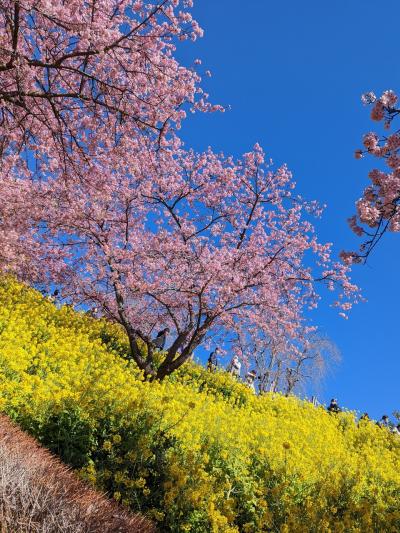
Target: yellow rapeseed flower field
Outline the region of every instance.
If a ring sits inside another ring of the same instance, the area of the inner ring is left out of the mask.
[[[297,398],[271,394],[257,397],[245,386],[235,382],[224,371],[212,375],[192,362],[163,382],[146,382],[128,357],[127,341],[118,327],[63,306],[59,309],[37,292],[10,278],[0,280],[0,405],[2,410],[79,471],[80,475],[124,504],[146,514],[159,523],[161,531],[207,533],[272,532],[400,532],[400,438],[366,420],[357,424],[352,413],[333,415]]]

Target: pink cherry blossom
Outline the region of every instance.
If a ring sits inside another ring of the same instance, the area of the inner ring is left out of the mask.
[[[378,136],[373,132],[370,132],[365,135],[363,139],[363,143],[365,147],[368,150],[373,150],[378,146],[379,140]]]
[[[379,100],[375,103],[375,104],[371,112],[371,119],[375,121],[379,121],[383,119],[385,115],[385,111],[383,103]]]
[[[380,99],[380,101],[386,109],[387,108],[391,108],[395,106],[397,102],[398,98],[396,94],[392,90],[388,90],[383,93]]]
[[[400,231],[400,213],[399,209],[400,193],[400,135],[396,130],[391,135],[380,135],[374,132],[370,132],[364,135],[363,142],[367,153],[371,154],[380,159],[386,167],[375,168],[368,173],[372,184],[365,188],[362,198],[356,202],[357,214],[350,219],[350,226],[357,235],[367,237],[362,245],[359,253],[346,256],[347,262],[351,256],[355,262],[362,258],[365,260],[386,231]],[[384,129],[390,128],[393,120],[397,117],[400,111],[396,106],[398,99],[394,91],[388,89],[378,100],[372,92],[362,97],[363,103],[373,105],[371,116],[373,120],[384,121]],[[357,150],[356,158],[360,158],[364,152]]]
[[[186,68],[175,59],[175,47],[179,38],[196,40],[203,32],[187,8],[188,3],[181,0],[163,0],[146,2],[130,0],[95,0],[97,2],[50,0],[0,0],[0,89],[1,111],[0,132],[2,154],[29,151],[35,158],[38,168],[51,166],[52,173],[65,171],[68,164],[75,164],[79,169],[81,159],[96,154],[100,146],[102,150],[112,149],[122,136],[131,137],[147,131],[160,140],[175,127],[179,126],[185,115],[185,108],[206,111],[216,110],[206,99],[199,85],[200,77],[194,69]]]
[[[375,102],[377,99],[375,93],[374,94],[371,90],[370,92],[365,93],[361,96],[361,100],[364,105],[368,105]]]

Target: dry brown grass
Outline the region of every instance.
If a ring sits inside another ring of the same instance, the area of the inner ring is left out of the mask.
[[[8,418],[0,415],[0,533],[53,533],[57,532],[74,533],[122,533],[141,532],[146,533],[155,532],[154,526],[143,517],[126,513],[122,508],[101,494],[89,488],[81,481],[64,465],[33,439],[10,422]]]

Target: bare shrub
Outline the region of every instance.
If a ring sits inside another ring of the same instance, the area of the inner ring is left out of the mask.
[[[53,533],[57,532],[74,533],[126,533],[131,532],[146,533],[155,531],[155,527],[146,519],[138,515],[129,514],[116,504],[101,494],[89,488],[71,471],[32,438],[15,426],[4,416],[0,416],[0,533]]]

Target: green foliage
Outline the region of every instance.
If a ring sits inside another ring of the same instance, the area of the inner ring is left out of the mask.
[[[20,425],[24,429],[33,435],[46,447],[61,458],[63,462],[74,468],[81,468],[85,466],[89,463],[92,451],[97,448],[97,440],[94,429],[88,421],[83,417],[79,406],[66,403],[62,410],[54,412],[50,409],[44,416],[38,419],[34,419],[27,417],[20,418],[14,414],[14,418]]]

